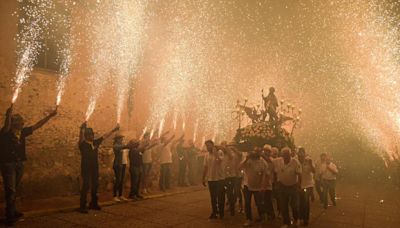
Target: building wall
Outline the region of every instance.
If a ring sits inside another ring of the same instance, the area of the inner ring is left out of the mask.
[[[28,160],[25,165],[25,171],[20,192],[25,197],[36,198],[79,193],[80,163],[80,156],[77,144],[79,127],[84,120],[89,99],[86,92],[89,86],[87,69],[82,59],[79,65],[74,65],[59,110],[59,114],[46,125],[27,139],[27,152]],[[0,63],[0,112],[4,113],[10,104],[12,92],[12,83],[15,73],[16,57],[15,53],[16,45],[14,38],[17,31],[17,18],[11,14],[17,9],[17,1],[11,0],[5,0],[0,3]],[[56,92],[56,85],[57,75],[53,72],[35,70],[25,85],[14,107],[15,113],[20,113],[25,118],[27,126],[32,124],[44,117],[48,112],[54,108]],[[116,99],[114,87],[107,87],[101,96],[95,111],[88,125],[94,128],[98,136],[115,127],[116,113]],[[143,97],[132,102],[136,105],[133,114],[129,120],[126,109],[124,112],[121,124],[124,131],[129,133],[128,138],[136,136],[136,132],[141,131],[146,114],[146,104],[148,100]],[[113,177],[112,166],[113,154],[111,148],[112,139],[108,139],[101,148],[99,157],[101,177],[100,191],[111,190]],[[73,51],[83,53],[87,52],[84,46],[79,46]],[[143,94],[146,88],[137,88],[136,94]],[[0,114],[1,124],[5,114]]]

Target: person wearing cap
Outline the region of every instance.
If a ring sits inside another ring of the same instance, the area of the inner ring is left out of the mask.
[[[53,117],[57,114],[57,109],[56,109],[43,119],[31,126],[25,128],[25,122],[23,117],[18,114],[13,114],[13,104],[7,110],[4,124],[0,132],[0,146],[1,150],[0,157],[0,168],[3,180],[5,201],[6,205],[6,222],[8,225],[12,225],[22,217],[23,217],[23,213],[19,212],[16,208],[16,192],[22,179],[24,167],[24,163],[27,159],[26,152],[26,138],[31,135],[35,131],[43,126]]]
[[[274,93],[275,93],[275,89],[274,87],[270,87],[269,90],[269,94],[266,96],[265,97],[263,93],[262,96],[262,97],[264,101],[264,105],[265,109],[269,116],[269,121],[274,121],[278,119],[276,111],[278,106],[279,106],[277,97],[276,96]]]
[[[301,147],[298,151],[298,159],[301,164],[302,168],[301,187],[299,205],[299,216],[300,220],[302,220],[304,226],[307,226],[309,222],[310,210],[310,201],[311,195],[313,191],[314,181],[313,177],[315,172],[315,168],[312,159],[308,156],[306,154],[305,149]]]
[[[113,164],[113,168],[115,175],[115,180],[113,190],[114,201],[118,202],[127,200],[123,195],[123,187],[125,174],[126,166],[127,163],[124,158],[124,153],[126,149],[129,149],[130,145],[124,145],[123,142],[124,137],[125,136],[120,133],[115,135],[113,144],[114,160]]]
[[[91,201],[88,209],[101,210],[100,206],[98,204],[97,192],[98,184],[99,173],[98,156],[98,150],[103,141],[111,136],[115,132],[119,130],[119,125],[109,132],[105,134],[101,137],[96,139],[94,137],[94,132],[92,128],[87,128],[87,122],[85,121],[80,128],[80,132],[78,144],[81,155],[81,175],[83,184],[82,185],[80,196],[80,205],[79,212],[84,213],[88,213],[87,202],[87,194],[90,186],[91,188]]]

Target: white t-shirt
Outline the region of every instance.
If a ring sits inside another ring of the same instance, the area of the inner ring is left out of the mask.
[[[321,164],[321,170],[320,168],[321,174],[321,179],[324,180],[335,180],[336,178],[336,174],[328,169],[327,166],[329,166],[325,163]],[[337,174],[338,170],[335,164],[331,162],[329,165],[330,169],[336,171]]]
[[[306,188],[313,187],[314,185],[314,175],[312,171],[312,166],[310,165],[308,160],[306,160],[302,165],[302,173],[301,188]]]
[[[244,180],[243,182],[245,186],[247,186],[250,191],[259,191],[264,190],[265,176],[269,174],[267,173],[269,172],[267,163],[261,158],[257,159],[248,159],[246,163],[244,164],[243,169],[245,174],[244,175]]]
[[[207,167],[207,180],[210,181],[215,181],[224,180],[225,178],[225,170],[224,159],[224,155],[223,151],[219,150],[212,153],[208,153],[205,155],[204,162],[204,166]]]
[[[143,163],[147,164],[152,163],[153,159],[152,158],[153,154],[155,154],[159,151],[156,150],[159,150],[161,146],[159,143],[153,147],[149,149],[144,151],[144,153],[142,157]]]
[[[128,164],[128,159],[129,149],[123,149],[122,152],[122,164],[126,164],[124,165]]]
[[[291,158],[290,162],[287,164],[284,163],[284,159],[281,157],[276,159],[274,166],[276,174],[277,172],[278,181],[284,185],[286,186],[290,186],[294,185],[298,183],[298,177],[297,175],[302,173],[301,166],[298,160]]]
[[[171,144],[169,144],[165,146],[161,145],[160,152],[160,164],[163,164],[172,163],[172,157],[171,148]]]

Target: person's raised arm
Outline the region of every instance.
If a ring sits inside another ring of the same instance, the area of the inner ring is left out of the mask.
[[[175,135],[172,136],[164,142],[164,146],[166,146],[170,143],[172,142],[172,141],[175,137]]]
[[[34,131],[40,128],[47,123],[50,119],[56,115],[57,115],[57,108],[53,111],[47,116],[32,126],[31,126],[33,131]]]
[[[7,109],[5,119],[4,125],[2,129],[1,128],[2,132],[6,132],[10,131],[11,125],[11,118],[13,110],[13,104],[11,104],[11,106]]]
[[[102,138],[105,139],[109,138],[112,134],[120,129],[120,127],[118,123],[117,126],[115,128],[108,132],[103,135]]]
[[[79,139],[78,144],[82,143],[85,139],[85,136],[84,136],[86,128],[87,128],[87,122],[85,121],[80,127]]]

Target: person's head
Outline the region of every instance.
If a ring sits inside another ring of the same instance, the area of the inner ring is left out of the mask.
[[[330,164],[332,160],[330,156],[328,155],[326,155],[325,163],[326,162],[328,164]]]
[[[291,149],[287,147],[283,148],[281,152],[282,152],[282,156],[285,162],[289,162],[291,158]]]
[[[124,135],[120,134],[116,134],[114,138],[114,144],[118,143],[122,143],[124,138]]]
[[[271,155],[273,158],[277,158],[278,156],[279,150],[277,149],[279,148],[273,147],[271,149]]]
[[[143,140],[149,140],[150,138],[150,132],[146,132],[143,136]]]
[[[266,144],[265,144],[263,148],[264,153],[268,156],[271,156],[272,148],[270,145]]]
[[[90,142],[94,141],[94,132],[92,128],[86,128],[84,134],[85,140]]]
[[[212,151],[213,153],[214,147],[214,142],[211,140],[207,140],[205,143],[205,145],[207,149],[207,151],[211,153]]]
[[[306,153],[304,148],[302,147],[301,146],[298,150],[298,158],[300,161],[304,161],[306,156]]]
[[[255,146],[252,152],[249,153],[250,157],[250,158],[254,158],[255,159],[259,158],[262,152],[262,148],[258,146]]]
[[[24,126],[25,123],[23,117],[19,114],[13,114],[11,117],[11,129],[14,130],[22,130]]]
[[[275,91],[275,88],[274,87],[270,87],[269,90],[269,91],[272,95]]]
[[[323,162],[325,162],[327,158],[327,154],[325,153],[321,153],[320,156],[320,160]]]

